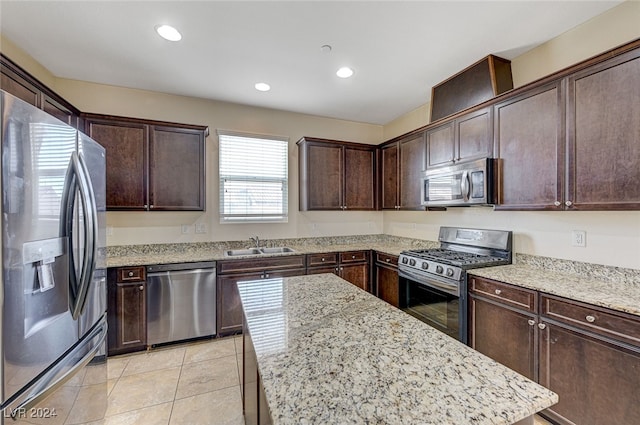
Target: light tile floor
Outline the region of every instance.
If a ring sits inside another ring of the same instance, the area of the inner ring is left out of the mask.
[[[242,340],[240,336],[214,340],[209,340],[159,348],[146,352],[108,358],[109,392],[109,402],[105,425],[244,425],[240,388],[241,371],[237,367],[238,357],[242,355]],[[534,425],[551,425],[547,421],[536,415]]]
[[[155,349],[149,352],[145,352],[108,358],[109,396],[106,425],[239,425],[244,424],[240,387],[241,372],[237,365],[237,359],[242,351],[242,339],[238,337],[210,340]]]

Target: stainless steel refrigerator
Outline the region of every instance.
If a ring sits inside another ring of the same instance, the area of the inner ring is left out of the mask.
[[[107,409],[106,336],[105,205],[105,151],[99,144],[75,129],[1,90],[1,175],[2,201],[0,207],[2,241],[0,287],[0,357],[2,424],[70,424],[101,423]]]

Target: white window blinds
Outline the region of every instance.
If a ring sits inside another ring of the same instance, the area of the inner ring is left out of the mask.
[[[272,137],[239,134],[219,131],[219,171],[220,193],[220,223],[239,222],[286,222],[288,218],[288,139]]]

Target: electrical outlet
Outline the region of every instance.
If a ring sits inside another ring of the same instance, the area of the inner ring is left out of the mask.
[[[586,231],[574,230],[572,232],[572,246],[577,247],[586,247]]]
[[[195,233],[198,234],[203,234],[207,232],[206,225],[205,223],[196,223],[195,228]]]
[[[181,227],[181,233],[184,234],[189,234],[190,232],[190,228],[191,226],[186,224],[182,224]]]

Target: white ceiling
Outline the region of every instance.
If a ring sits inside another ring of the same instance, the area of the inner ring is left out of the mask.
[[[617,5],[620,1],[324,1],[52,1],[2,1],[0,5],[0,31],[58,77],[199,97],[376,124],[385,124],[427,102],[431,87],[490,53],[510,59]],[[176,43],[165,41],[154,32],[154,25],[169,23],[182,31],[183,41]],[[345,80],[336,77],[335,72],[343,64],[355,68],[355,76]],[[268,82],[272,88],[270,92],[259,92],[254,89],[255,82]],[[319,47],[326,44],[333,46],[331,53],[323,53]]]

